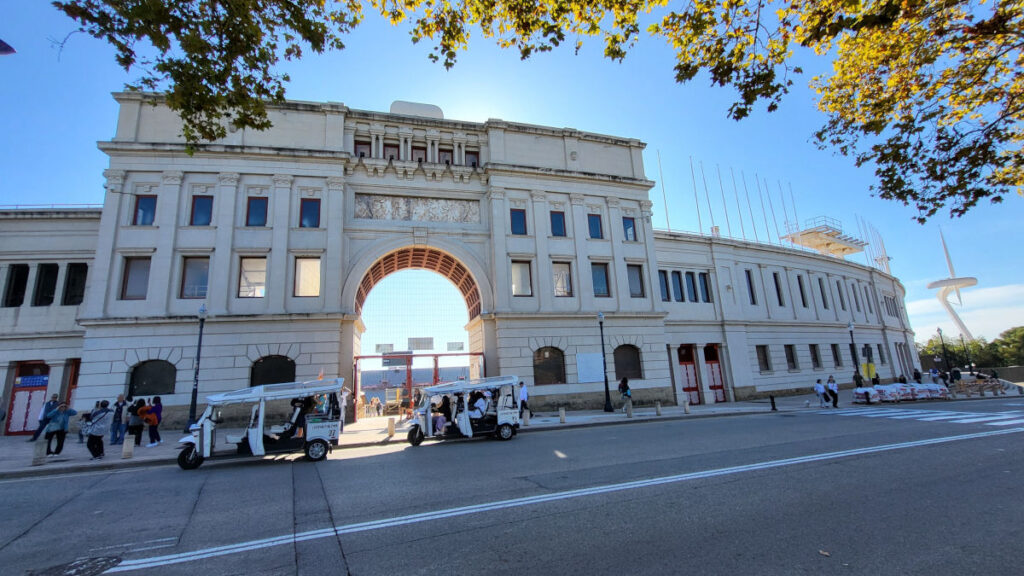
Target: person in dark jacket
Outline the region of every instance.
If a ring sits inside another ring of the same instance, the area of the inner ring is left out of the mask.
[[[154,447],[163,442],[159,433],[159,426],[162,420],[162,404],[160,396],[154,396],[148,412],[150,416],[148,420],[148,431],[150,442],[146,447]]]
[[[103,400],[98,408],[91,413],[90,423],[87,436],[87,447],[92,455],[92,460],[102,459],[104,456],[104,439],[110,428],[112,421],[113,413],[109,408],[109,401]]]
[[[52,394],[50,401],[46,402],[40,411],[38,419],[38,426],[32,437],[29,441],[31,442],[37,440],[40,435],[44,432],[49,422],[47,415],[58,407],[60,403],[58,394]]]
[[[128,433],[134,437],[134,446],[141,446],[141,439],[144,426],[142,418],[139,411],[146,407],[145,399],[140,398],[133,404],[128,407],[128,425],[127,429]]]

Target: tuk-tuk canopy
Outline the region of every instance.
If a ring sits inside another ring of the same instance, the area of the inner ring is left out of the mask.
[[[314,380],[302,382],[281,383],[260,385],[238,390],[210,395],[206,397],[209,404],[214,405],[222,405],[240,403],[253,403],[262,400],[273,400],[312,396],[321,394],[341,392],[345,378],[334,378],[332,379]]]
[[[429,397],[435,395],[450,394],[458,392],[466,392],[474,390],[495,389],[506,385],[515,386],[518,382],[518,376],[498,376],[478,379],[455,381],[422,388],[422,392]]]

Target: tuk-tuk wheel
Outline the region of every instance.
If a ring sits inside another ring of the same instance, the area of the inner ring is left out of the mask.
[[[503,424],[498,427],[497,434],[497,438],[501,440],[507,440],[511,439],[514,435],[514,430],[510,424]]]
[[[203,463],[203,457],[200,455],[195,446],[189,445],[182,449],[178,456],[177,460],[179,467],[185,470],[192,470],[197,468]]]
[[[319,461],[325,459],[329,449],[328,444],[323,440],[318,439],[310,442],[306,445],[305,451],[306,457],[313,461]]]
[[[407,436],[407,439],[410,445],[415,446],[419,446],[422,442],[424,438],[424,434],[420,428],[417,427],[410,430]]]

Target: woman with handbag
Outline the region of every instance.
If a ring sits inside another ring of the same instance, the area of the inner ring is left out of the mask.
[[[109,401],[103,400],[98,408],[92,412],[89,425],[86,430],[87,439],[87,446],[92,456],[92,461],[104,458],[104,446],[103,441],[109,430],[112,418],[112,412],[109,408]]]
[[[151,405],[147,407],[147,410],[143,417],[144,422],[148,425],[148,433],[150,442],[146,447],[154,447],[162,443],[158,428],[162,418],[162,404],[160,396],[154,396]]]

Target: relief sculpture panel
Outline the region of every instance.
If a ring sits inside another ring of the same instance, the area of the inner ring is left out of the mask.
[[[480,208],[479,201],[360,194],[355,194],[355,218],[377,220],[389,220],[456,223],[480,223]]]

